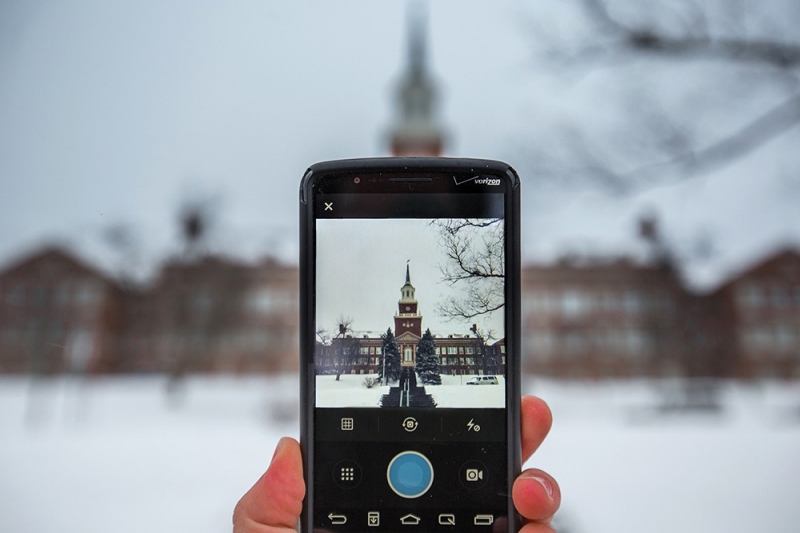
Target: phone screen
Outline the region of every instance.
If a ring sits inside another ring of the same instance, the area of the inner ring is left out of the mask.
[[[513,465],[508,403],[514,396],[508,327],[509,315],[507,196],[512,183],[480,174],[443,171],[395,174],[366,171],[324,177],[314,182],[311,195],[313,258],[313,343],[307,343],[313,354],[307,370],[308,396],[314,400],[308,420],[313,436],[309,483],[312,529],[335,531],[508,531],[510,477]]]

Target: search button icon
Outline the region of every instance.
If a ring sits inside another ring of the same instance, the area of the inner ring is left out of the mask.
[[[440,514],[438,519],[438,523],[441,525],[455,525],[455,518],[454,514]]]

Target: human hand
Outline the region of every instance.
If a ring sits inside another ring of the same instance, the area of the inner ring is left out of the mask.
[[[561,502],[561,493],[558,484],[550,475],[539,469],[526,469],[518,476],[513,485],[512,496],[516,508],[526,521],[519,533],[553,533],[550,523]],[[549,432],[552,424],[552,416],[549,408],[543,400],[532,396],[523,396],[521,406],[521,423],[522,465],[526,462],[542,443]]]
[[[233,533],[294,533],[301,512],[305,489],[302,470],[302,461],[299,444],[293,439],[286,437],[280,440],[267,470],[237,504],[233,516]],[[559,487],[552,477],[539,469],[529,469],[522,472],[513,485],[512,495],[516,508],[526,521],[519,533],[545,533],[553,531],[549,524],[560,504],[561,496]],[[544,402],[536,397],[528,396],[522,398],[521,414],[522,462],[526,462],[543,441],[550,429],[552,422],[550,410]]]

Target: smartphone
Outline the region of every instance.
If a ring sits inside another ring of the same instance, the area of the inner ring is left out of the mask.
[[[300,194],[301,216],[301,436],[307,492],[301,522],[302,532],[507,532],[519,530],[520,520],[511,501],[511,486],[520,469],[520,316],[519,177],[509,165],[489,160],[434,158],[377,158],[325,162],[312,165],[302,179]]]

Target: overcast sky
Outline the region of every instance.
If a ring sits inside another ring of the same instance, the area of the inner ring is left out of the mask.
[[[210,198],[216,213],[209,248],[249,260],[270,254],[295,262],[297,250],[297,189],[304,169],[315,161],[348,157],[388,155],[387,132],[393,119],[393,90],[406,61],[406,4],[402,2],[265,2],[261,0],[226,2],[126,2],[5,0],[0,9],[0,266],[45,243],[62,242],[108,271],[136,267],[147,272],[178,250],[177,211],[183,199]],[[523,180],[523,255],[526,260],[549,261],[568,251],[599,254],[636,253],[636,217],[645,210],[658,213],[667,238],[686,254],[703,239],[713,241],[713,252],[687,261],[687,273],[699,284],[711,285],[779,245],[800,242],[800,189],[795,152],[800,140],[796,129],[769,143],[745,159],[708,176],[619,198],[591,188],[565,194],[539,186],[527,146],[547,144],[551,125],[559,123],[598,124],[610,120],[605,105],[638,71],[594,70],[579,76],[560,76],[536,52],[534,19],[545,20],[549,29],[566,37],[577,24],[562,2],[504,2],[436,1],[429,8],[429,64],[441,90],[441,117],[448,132],[446,155],[503,159],[519,169]],[[111,226],[127,226],[133,234],[132,254],[123,257],[103,238]]]
[[[408,262],[422,323],[423,331],[429,327],[435,335],[468,334],[472,323],[477,322],[484,331],[494,331],[494,338],[503,338],[503,312],[497,312],[481,320],[467,321],[450,321],[436,313],[436,305],[449,296],[457,297],[464,289],[441,282],[441,267],[448,263],[437,240],[437,232],[429,225],[430,219],[320,219],[317,224],[317,318],[319,327],[335,332],[338,319],[342,316],[352,318],[354,330],[378,335],[390,327],[394,330],[393,317],[397,310]]]

